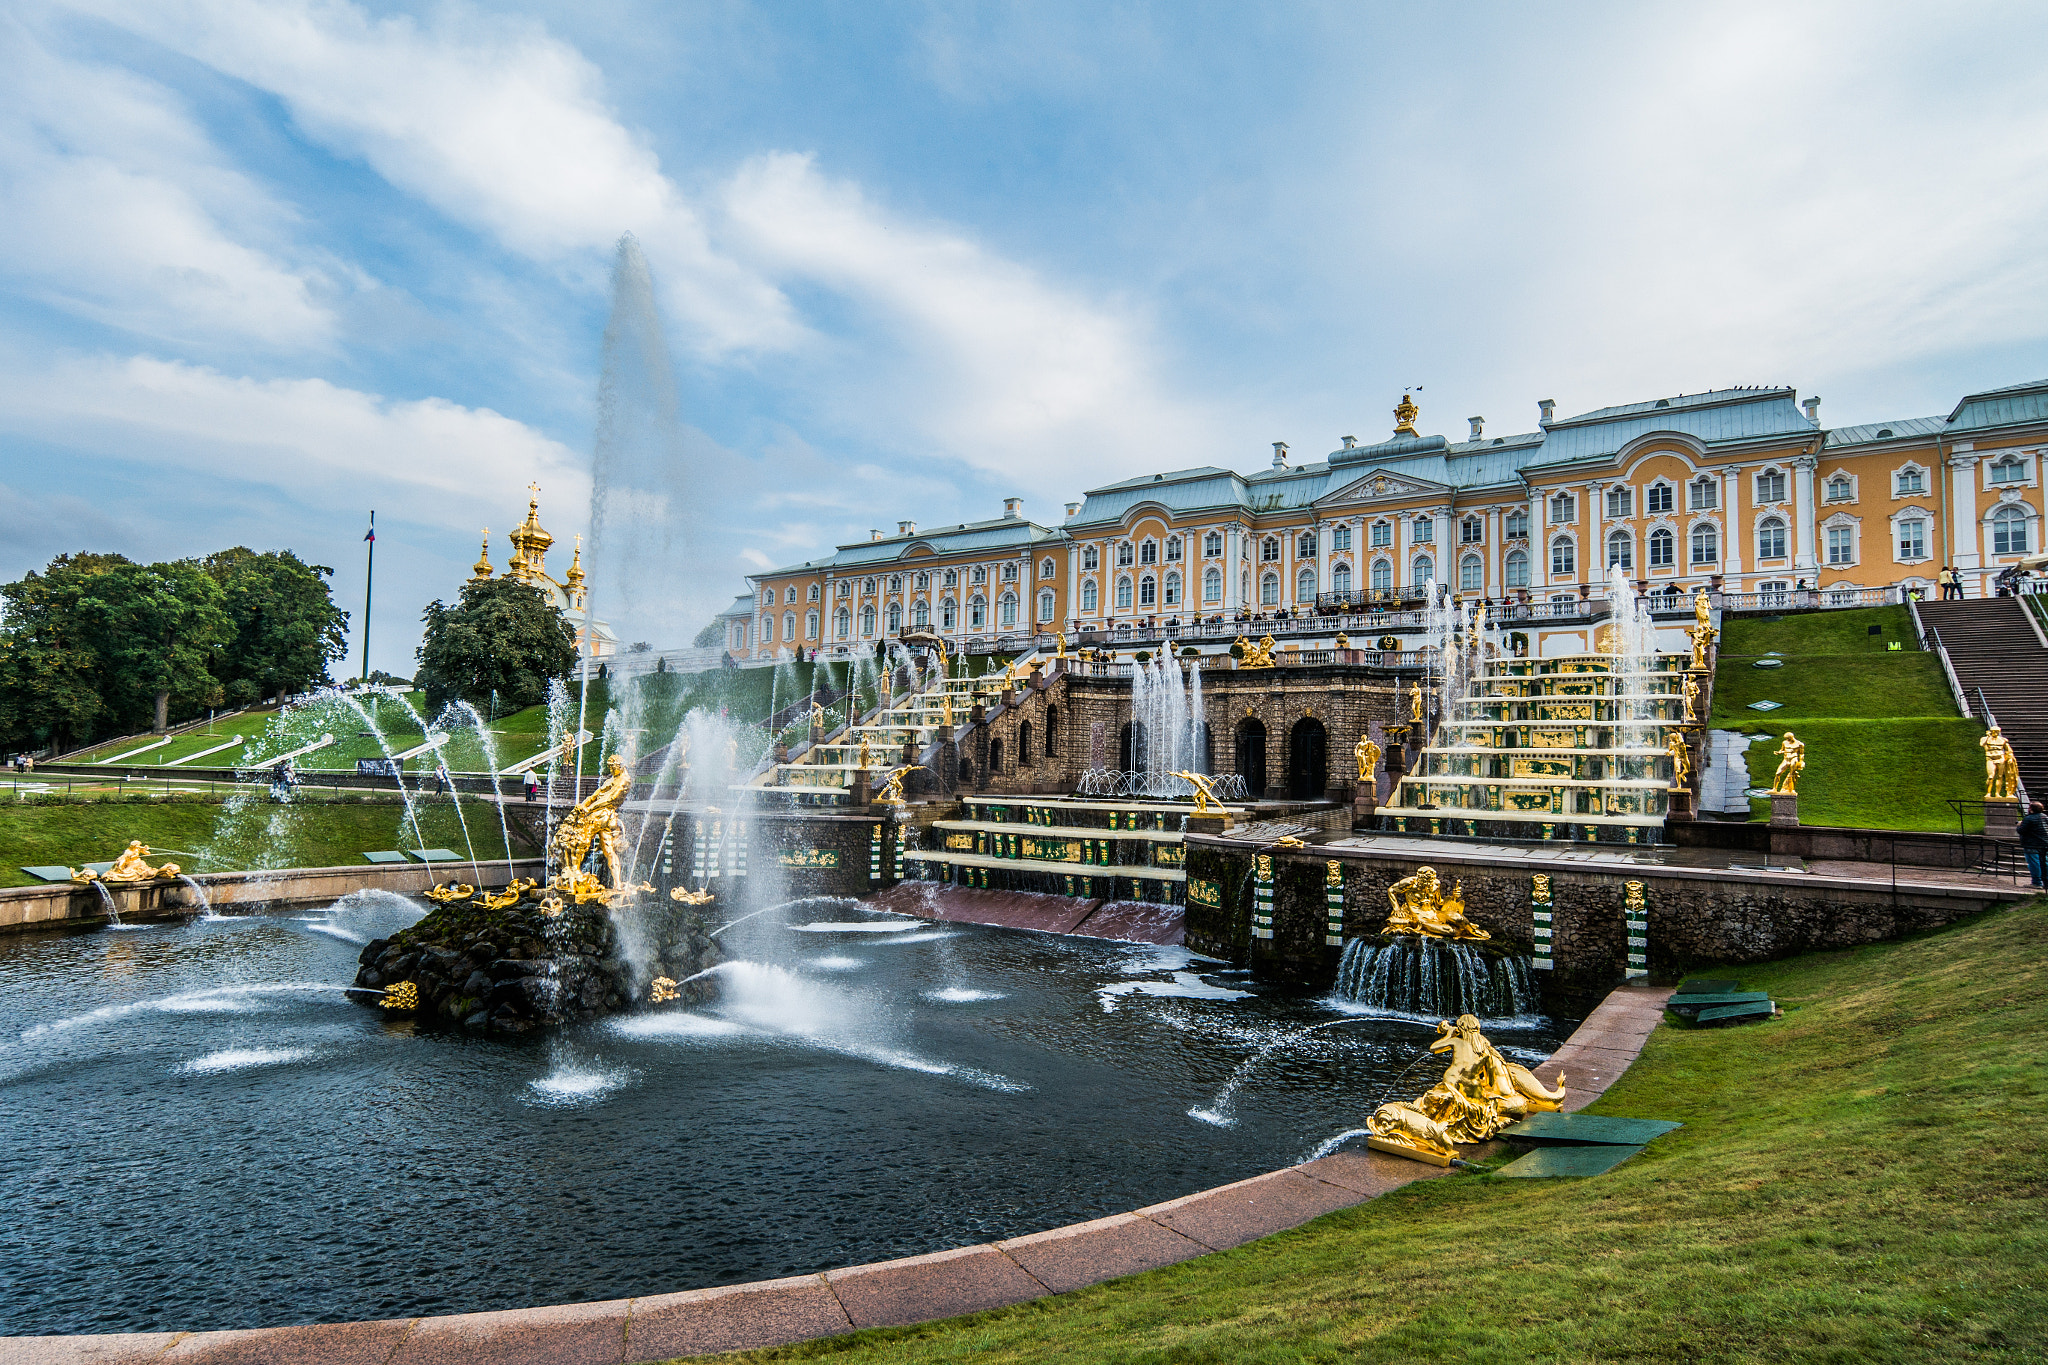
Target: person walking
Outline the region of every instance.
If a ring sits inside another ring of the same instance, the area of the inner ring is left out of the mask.
[[[2040,800],[2030,802],[2028,815],[2019,823],[2018,830],[2020,844],[2028,865],[2032,888],[2037,889],[2048,889],[2048,814]]]

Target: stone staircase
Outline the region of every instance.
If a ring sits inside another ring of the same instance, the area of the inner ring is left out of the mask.
[[[1920,603],[1917,608],[1923,626],[1937,632],[1975,718],[1983,719],[1986,704],[2013,745],[2019,764],[2022,783],[2031,799],[2048,799],[2048,653],[2018,597]]]

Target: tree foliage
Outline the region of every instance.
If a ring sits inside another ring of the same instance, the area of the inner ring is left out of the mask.
[[[201,565],[221,588],[224,608],[233,626],[233,639],[217,657],[213,670],[230,704],[243,705],[262,697],[303,690],[328,679],[328,664],[345,656],[347,614],[334,605],[325,579],[333,575],[330,567],[306,564],[290,551],[253,552],[243,546],[209,556]]]
[[[577,662],[573,631],[554,604],[542,591],[508,578],[466,583],[454,607],[437,600],[428,605],[423,617],[426,629],[418,654],[422,666],[415,681],[425,692],[429,709],[435,711],[457,698],[482,708],[490,706],[494,693],[498,713],[537,704],[544,699],[548,679],[567,675]]]

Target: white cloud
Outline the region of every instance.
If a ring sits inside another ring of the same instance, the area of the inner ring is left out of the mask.
[[[470,532],[481,524],[507,516],[511,492],[537,479],[557,535],[565,540],[588,506],[588,477],[581,457],[550,438],[489,409],[467,408],[438,398],[398,403],[315,378],[258,380],[182,363],[141,356],[66,358],[44,369],[12,365],[0,372],[0,428],[212,480],[232,499],[238,483],[276,487],[312,503],[402,507],[408,520]]]
[[[41,46],[17,23],[0,22],[0,127],[0,268],[34,298],[99,322],[162,339],[191,342],[243,337],[294,348],[324,342],[334,320],[321,298],[321,274],[237,238],[223,222],[263,235],[290,217],[265,191],[228,165],[171,93],[126,71],[62,59]]]

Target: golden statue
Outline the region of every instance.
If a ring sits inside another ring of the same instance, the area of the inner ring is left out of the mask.
[[[1669,737],[1667,743],[1673,762],[1672,788],[1676,789],[1686,786],[1693,768],[1690,747],[1683,730],[1674,730]]]
[[[1063,632],[1055,631],[1056,645],[1056,658],[1062,660],[1066,659],[1066,640]]]
[[[863,733],[860,739],[857,752],[857,765],[860,770],[865,771],[871,767],[871,745],[869,737]]]
[[[521,887],[509,886],[502,892],[495,895],[487,893],[480,898],[481,905],[487,910],[498,910],[508,908],[520,900],[522,893]]]
[[[672,1002],[680,997],[676,980],[663,976],[658,976],[650,983],[649,1001],[656,1004]]]
[[[622,757],[615,752],[607,758],[608,775],[592,792],[567,812],[550,843],[550,858],[558,870],[549,885],[572,893],[579,904],[601,899],[609,903],[607,887],[597,876],[581,870],[594,845],[602,854],[613,895],[628,890],[619,854],[624,829],[616,812],[630,794],[633,780]]]
[[[1527,1069],[1506,1060],[1481,1032],[1478,1017],[1468,1014],[1437,1024],[1438,1038],[1429,1045],[1431,1053],[1449,1053],[1451,1062],[1439,1083],[1414,1100],[1383,1105],[1366,1121],[1375,1148],[1447,1166],[1456,1156],[1456,1144],[1486,1141],[1511,1124],[1534,1113],[1559,1111],[1566,1094],[1562,1075],[1555,1090],[1546,1086]]]
[[[1367,734],[1362,734],[1354,749],[1358,781],[1362,784],[1373,780],[1381,754],[1380,746],[1374,743]]]
[[[1294,835],[1283,835],[1274,841],[1272,847],[1280,849],[1300,849],[1309,847],[1306,841]]]
[[[1425,720],[1425,702],[1423,690],[1419,679],[1411,688],[1411,722],[1420,723]]]
[[[948,727],[954,726],[954,717],[950,691],[942,692],[941,701],[942,724]]]
[[[1424,865],[1414,873],[1391,886],[1388,891],[1392,911],[1381,932],[1385,934],[1410,934],[1478,941],[1490,940],[1490,934],[1465,919],[1461,880],[1448,897],[1444,896],[1436,870]]]
[[[1240,634],[1235,644],[1241,649],[1240,668],[1254,669],[1274,667],[1272,656],[1276,640],[1268,633],[1257,644],[1253,644]]]
[[[469,884],[451,883],[431,887],[422,893],[429,899],[443,904],[455,901],[468,899],[474,895],[476,888]]]
[[[1704,588],[1699,588],[1693,602],[1696,629],[1711,629],[1711,603],[1708,594]]]
[[[1796,794],[1798,777],[1806,765],[1804,755],[1806,746],[1789,731],[1784,734],[1782,743],[1777,752],[1781,760],[1773,779],[1772,794]]]
[[[942,640],[934,642],[937,654],[939,675],[942,680],[949,676],[949,666],[948,657],[944,644]]]
[[[386,989],[380,1003],[384,1009],[410,1011],[416,1009],[418,1004],[418,989],[415,982],[408,980]]]
[[[695,906],[706,904],[714,899],[714,895],[708,889],[700,892],[692,892],[683,886],[671,889],[670,896],[672,900],[686,905]]]
[[[881,791],[875,799],[877,804],[900,807],[906,804],[903,788],[906,776],[909,771],[922,769],[925,765],[907,765],[894,771],[884,783]]]
[[[1697,712],[1700,689],[1698,681],[1690,672],[1681,677],[1681,690],[1683,701],[1683,721],[1688,724],[1697,723],[1700,719]]]
[[[73,875],[73,880],[86,881],[97,879],[107,882],[139,882],[157,879],[171,879],[178,876],[180,869],[176,864],[166,863],[159,867],[150,867],[145,860],[152,850],[139,840],[132,840],[104,875],[92,874],[89,868]]]
[[[822,706],[814,701],[811,711],[811,725],[814,731],[822,731],[825,724],[825,714]]]
[[[1221,807],[1210,803],[1217,801],[1213,787],[1213,781],[1209,776],[1188,771],[1182,771],[1174,774],[1188,781],[1193,789],[1196,803],[1191,816],[1199,818],[1213,814]]]
[[[2011,801],[2017,799],[2018,768],[2015,752],[1999,726],[1993,725],[1979,743],[1985,755],[1986,773],[1985,800]]]

